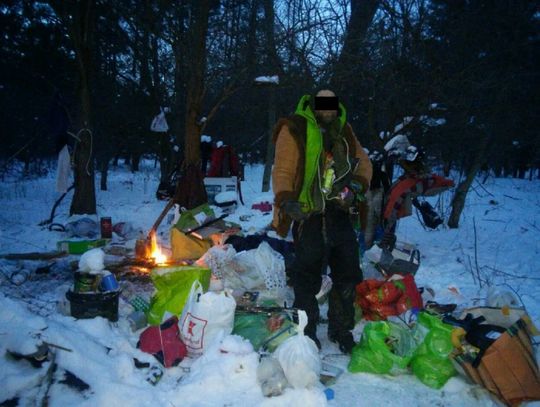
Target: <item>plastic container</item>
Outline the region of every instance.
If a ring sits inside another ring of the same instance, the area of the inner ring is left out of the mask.
[[[65,252],[71,254],[82,254],[91,249],[104,246],[108,243],[106,239],[96,239],[92,240],[65,240],[57,242],[57,247],[58,251]]]
[[[104,239],[111,239],[112,237],[113,226],[112,225],[112,221],[111,217],[101,217],[100,221],[100,225],[101,237]]]
[[[108,319],[113,322],[118,321],[118,310],[120,290],[102,293],[77,293],[70,290],[66,293],[66,297],[70,302],[71,315],[76,318],[81,319],[88,319],[100,316]]]
[[[96,292],[98,287],[100,278],[102,276],[95,274],[79,272],[74,273],[74,293],[81,293]]]
[[[114,274],[110,273],[105,275],[101,278],[101,281],[99,287],[102,292],[109,292],[118,290],[119,286]]]

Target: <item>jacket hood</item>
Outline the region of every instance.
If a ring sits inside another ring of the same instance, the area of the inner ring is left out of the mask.
[[[301,97],[294,113],[305,118],[309,121],[316,122],[316,118],[313,109],[312,96],[307,94]],[[340,123],[340,128],[343,128],[346,122],[346,110],[343,104],[340,101],[339,106],[338,116]]]

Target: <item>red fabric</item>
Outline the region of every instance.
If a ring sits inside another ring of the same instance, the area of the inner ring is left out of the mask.
[[[223,146],[218,148],[213,149],[212,153],[211,158],[210,168],[207,174],[207,177],[223,177],[238,176],[240,175],[239,166],[239,161],[237,156],[232,147],[228,146]]]
[[[454,182],[450,179],[439,176],[435,174],[432,174],[421,178],[408,176],[400,178],[400,180],[391,187],[389,193],[384,211],[384,218],[389,219],[394,213],[397,219],[398,219],[408,215],[405,206],[402,205],[407,194],[412,193],[416,195],[434,195],[454,186]]]
[[[259,210],[262,212],[271,212],[272,210],[272,204],[269,202],[266,201],[264,202],[257,203],[252,205],[252,209]]]
[[[413,274],[406,274],[401,280],[382,281],[371,279],[365,280],[356,286],[356,304],[362,308],[363,316],[366,320],[385,320],[390,316],[396,316],[414,308],[419,309],[423,308],[422,298],[415,283]]]
[[[153,326],[148,328],[141,333],[138,346],[143,352],[150,353],[166,367],[177,366],[187,355],[187,350],[186,346],[181,340],[179,336],[178,318],[173,316],[159,326]]]

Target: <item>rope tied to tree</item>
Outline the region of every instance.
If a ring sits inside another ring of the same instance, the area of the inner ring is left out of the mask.
[[[85,170],[88,176],[92,176],[89,169],[89,165],[92,158],[93,148],[93,134],[91,130],[87,127],[83,127],[75,134],[71,132],[66,132],[77,141],[76,142],[74,146],[73,157],[75,157],[75,153],[77,148],[77,143],[81,143],[81,139],[80,137],[83,132],[88,132],[89,136],[90,143],[89,145],[90,147],[89,152],[88,159],[85,166]]]

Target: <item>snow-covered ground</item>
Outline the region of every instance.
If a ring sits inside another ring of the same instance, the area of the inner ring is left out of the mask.
[[[136,369],[133,358],[156,365],[154,358],[136,349],[138,333],[132,333],[126,318],[132,308],[121,298],[119,323],[111,323],[105,319],[77,320],[63,314],[59,306],[72,282],[69,263],[79,257],[72,256],[58,260],[47,272],[37,273],[35,268],[49,266],[48,262],[0,260],[0,403],[19,396],[21,405],[36,405],[47,394],[50,406],[90,405],[95,406],[123,405],[128,406],[162,405],[179,406],[322,406],[439,405],[444,406],[493,405],[485,391],[455,376],[440,390],[429,389],[412,375],[395,376],[343,373],[332,387],[335,399],[327,401],[322,386],[307,390],[288,389],[281,397],[264,398],[256,379],[257,354],[248,350],[240,337],[228,338],[226,354],[218,348],[211,349],[191,366],[191,374],[181,367],[168,368],[155,386],[148,382],[149,369]],[[424,230],[415,215],[400,221],[397,232],[398,240],[416,244],[422,254],[421,266],[415,278],[419,286],[430,286],[435,292],[435,301],[456,303],[462,308],[485,303],[489,285],[512,291],[522,302],[537,326],[540,319],[540,181],[489,178],[483,186],[477,183],[469,194],[459,229]],[[54,173],[45,177],[27,180],[7,179],[0,186],[0,254],[51,251],[63,237],[62,232],[53,232],[37,225],[48,217],[56,198]],[[159,172],[146,161],[140,172],[134,174],[121,167],[109,173],[109,191],[97,191],[98,216],[111,216],[114,223],[125,221],[142,230],[148,230],[165,205],[154,198]],[[246,167],[246,180],[242,184],[245,206],[240,206],[230,220],[240,223],[246,232],[255,232],[269,223],[271,215],[249,209],[253,203],[273,200],[272,193],[260,193],[263,167]],[[48,364],[37,370],[25,361],[11,359],[4,354],[6,349],[28,352],[39,338],[69,350],[56,349],[56,371],[50,370],[53,386],[41,386]],[[321,327],[318,332],[323,345],[322,356],[346,366],[347,360],[326,337],[325,329]],[[66,223],[71,195],[58,207],[55,222]],[[438,208],[448,213],[451,193],[447,192],[439,198],[429,199]],[[23,267],[29,279],[19,285],[11,283],[7,276]],[[66,383],[66,370],[85,382],[78,391]],[[169,218],[159,228],[160,244],[168,245]],[[144,293],[152,292],[150,286],[139,288]]]

